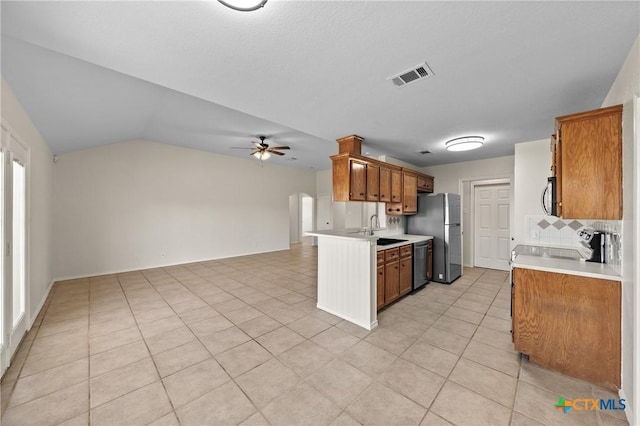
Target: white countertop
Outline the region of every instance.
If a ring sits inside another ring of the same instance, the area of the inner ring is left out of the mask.
[[[605,264],[575,260],[546,258],[519,254],[512,262],[512,267],[537,270],[556,273],[575,275],[601,279],[621,281],[621,276],[617,274],[613,268]]]
[[[380,238],[386,238],[403,239],[407,241],[384,246],[377,246],[377,250],[384,250],[399,247],[403,245],[416,243],[422,241],[433,239],[432,236],[391,233],[387,230],[375,231],[379,233],[372,235],[367,235],[358,229],[343,229],[339,230],[331,230],[307,232],[307,235],[326,237],[326,236],[343,239],[369,241],[374,241]]]

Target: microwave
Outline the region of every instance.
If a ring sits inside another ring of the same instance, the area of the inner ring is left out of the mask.
[[[552,177],[548,177],[547,184],[542,194],[541,201],[542,207],[546,215],[557,216],[557,211],[556,188],[556,176]]]

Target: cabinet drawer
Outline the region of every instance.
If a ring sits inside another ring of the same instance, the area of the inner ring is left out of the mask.
[[[385,263],[385,255],[384,251],[378,251],[377,254],[377,265],[379,266]]]
[[[397,248],[393,248],[395,249],[391,249],[385,250],[385,261],[388,262],[395,260],[399,258],[399,249]]]
[[[412,255],[413,247],[410,243],[409,245],[407,245],[399,247],[400,255],[400,257],[404,258],[407,257],[411,257]]]

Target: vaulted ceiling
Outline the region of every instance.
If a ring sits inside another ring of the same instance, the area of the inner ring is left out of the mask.
[[[599,107],[640,31],[640,2],[575,1],[571,2],[294,1],[269,0],[265,7],[253,12],[237,12],[215,1],[152,2],[68,1],[18,2],[2,1],[2,74],[56,154],[139,138],[248,158],[248,151],[231,147],[247,147],[259,135],[268,135],[272,144],[292,146],[286,156],[268,160],[283,165],[320,169],[330,168],[328,156],[337,152],[336,138],[355,133],[365,138],[364,150],[373,156],[384,154],[421,166],[511,155],[515,143],[545,138],[553,131],[553,117]],[[398,89],[389,78],[426,61],[435,75]],[[444,141],[468,134],[486,137],[483,148],[465,153],[446,152]]]

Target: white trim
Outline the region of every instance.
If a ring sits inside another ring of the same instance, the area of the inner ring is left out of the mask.
[[[3,206],[13,206],[13,177],[12,171],[14,160],[24,167],[25,176],[24,189],[25,194],[24,207],[25,216],[24,231],[25,258],[24,271],[25,286],[24,291],[24,311],[20,316],[17,326],[14,327],[13,314],[12,310],[13,300],[12,292],[13,262],[9,262],[7,256],[3,256],[4,265],[3,272],[5,276],[4,308],[9,308],[4,310],[4,325],[5,339],[1,366],[5,367],[6,358],[11,359],[14,355],[19,343],[26,334],[30,327],[31,306],[31,216],[30,212],[31,204],[30,200],[31,194],[31,149],[5,119],[0,117],[0,124],[7,134],[6,140],[2,142],[2,149],[7,153],[4,171],[5,175],[5,187]],[[2,226],[4,226],[3,239],[2,243],[5,247],[13,238],[12,221],[13,209],[8,209],[2,217]]]
[[[633,422],[634,417],[634,413],[631,405],[628,403],[629,401],[623,389],[620,389],[618,393],[619,398],[625,400],[625,404],[626,406],[624,412],[627,419],[627,420],[631,426],[632,425],[637,424]]]
[[[226,256],[212,258],[198,259],[193,260],[191,259],[186,259],[178,262],[167,264],[159,264],[133,267],[133,269],[123,269],[97,272],[89,273],[85,275],[77,275],[62,277],[54,277],[53,282],[81,279],[100,276],[129,273],[130,272],[142,271],[150,269],[165,268],[187,264],[204,262],[227,259],[237,257],[249,256],[257,254],[273,253],[274,252],[291,250],[289,244],[287,246],[266,251],[256,251],[244,253],[234,254]]]
[[[56,282],[52,280],[48,286],[38,306],[34,311],[28,322],[27,326],[27,330],[31,330],[32,327],[37,317],[44,306],[45,303],[47,299],[48,298],[53,286]]]
[[[470,182],[470,198],[469,202],[470,212],[470,229],[468,234],[469,236],[469,244],[471,245],[469,266],[475,266],[475,231],[474,227],[475,217],[475,197],[474,195],[476,186],[500,184],[508,184],[510,189],[510,234],[513,230],[513,208],[514,208],[512,176],[500,177],[481,179],[467,179],[461,180],[461,184],[465,181]]]

